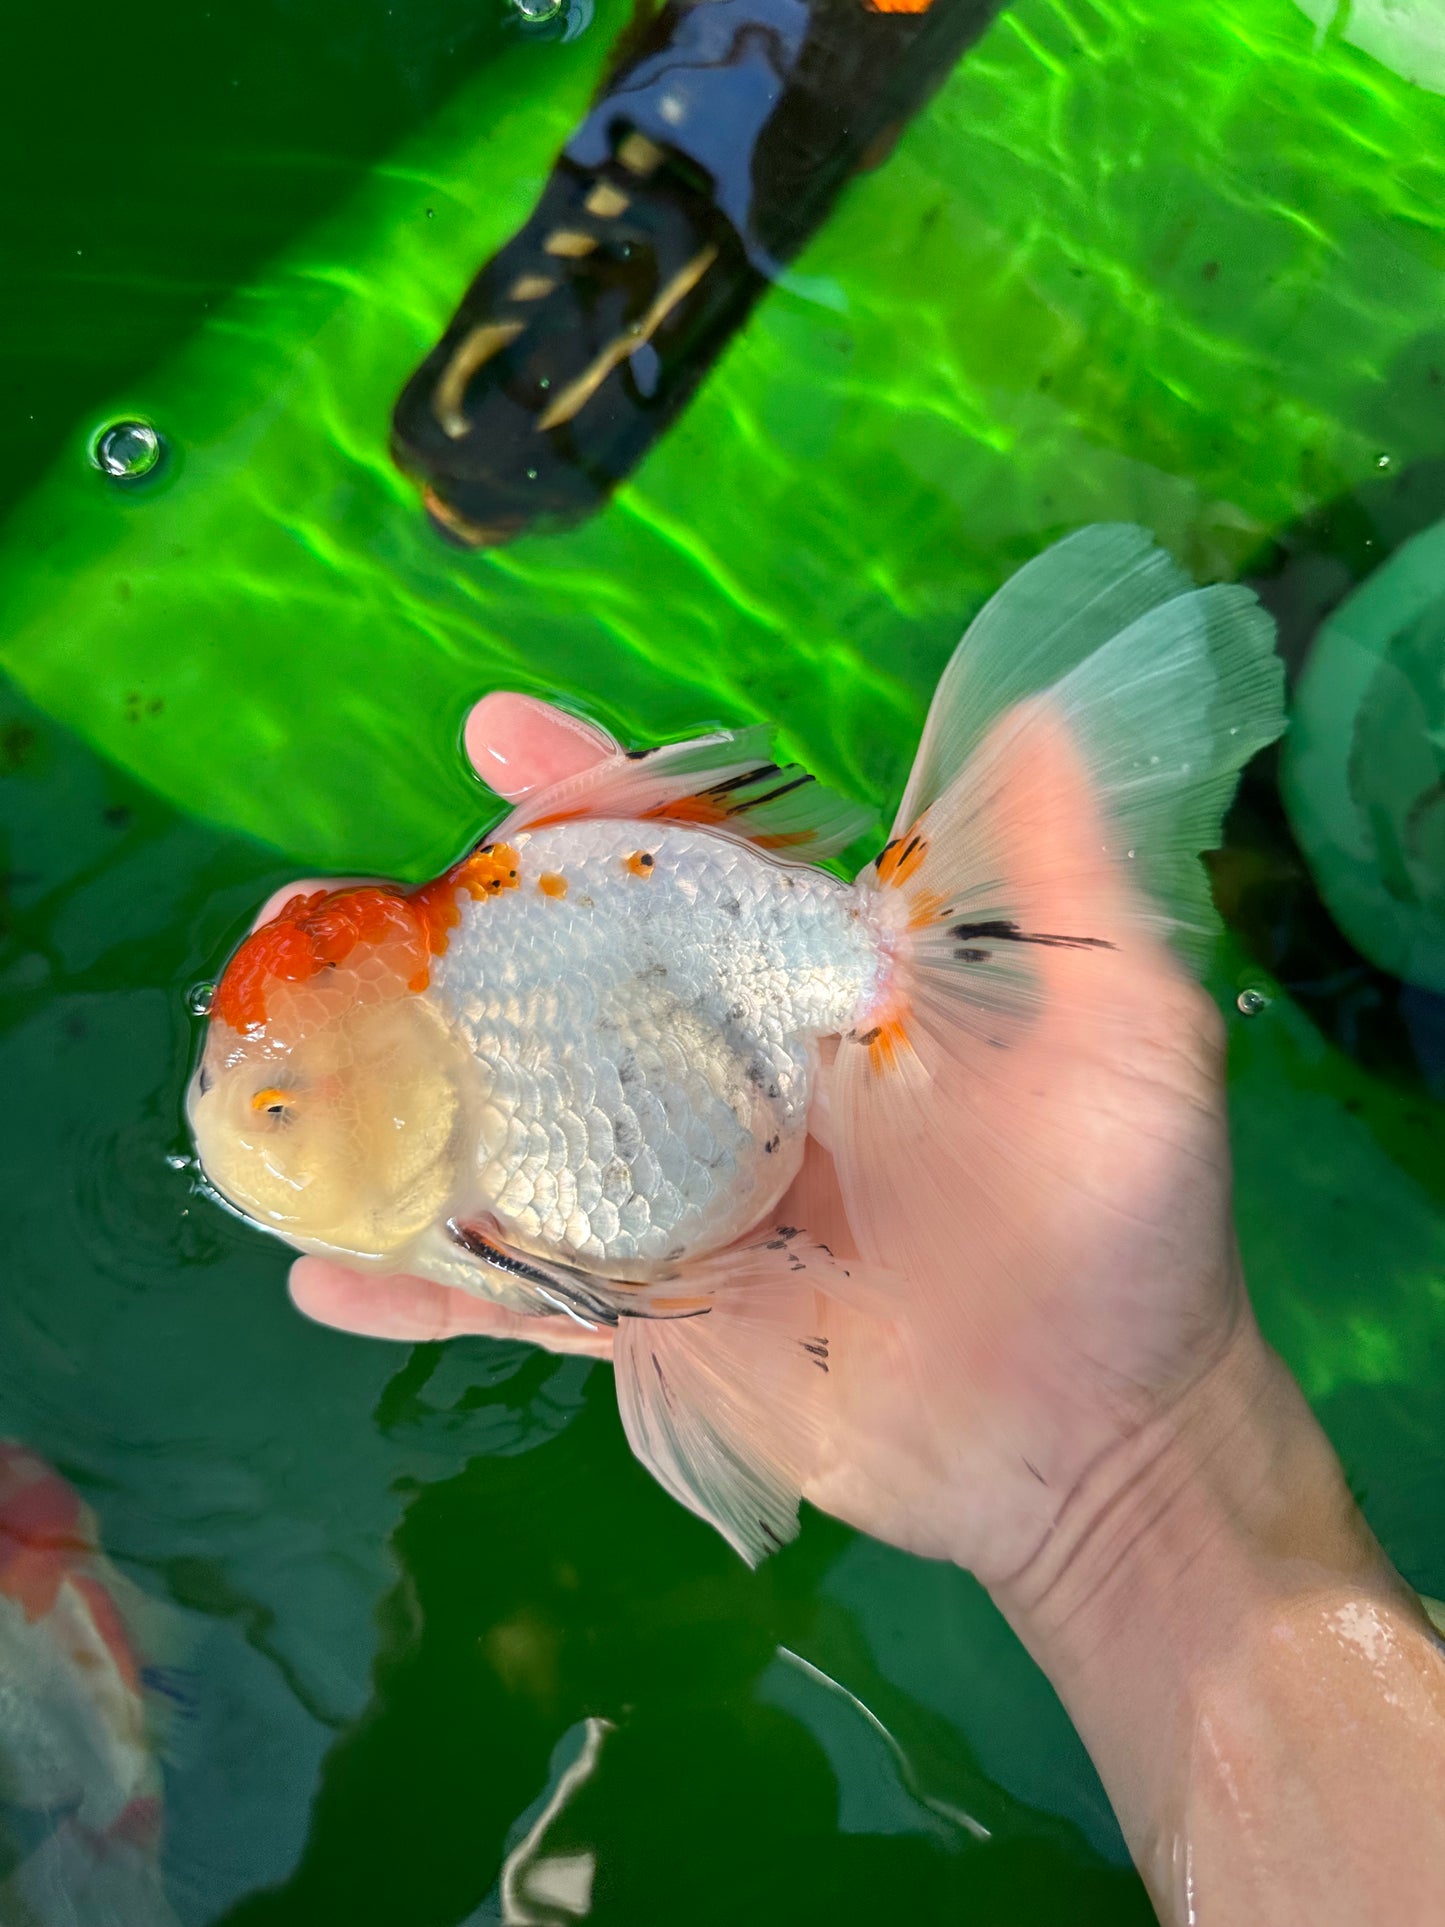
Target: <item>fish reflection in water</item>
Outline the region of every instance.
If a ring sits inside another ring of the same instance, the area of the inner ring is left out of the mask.
[[[0,1441],[0,1924],[12,1927],[177,1927],[161,1883],[162,1780],[157,1751],[163,1725],[175,1708],[176,1676],[147,1665],[165,1632],[164,1612],[122,1577],[100,1551],[93,1516],[69,1484],[39,1458],[19,1445]]]
[[[695,0],[667,6],[628,46],[594,106],[559,156],[531,219],[479,273],[438,345],[407,384],[394,413],[394,451],[401,466],[421,479],[429,512],[442,529],[469,547],[501,543],[537,526],[561,527],[591,514],[674,420],[773,276],[820,225],[849,176],[883,149],[990,21],[1002,0]]]

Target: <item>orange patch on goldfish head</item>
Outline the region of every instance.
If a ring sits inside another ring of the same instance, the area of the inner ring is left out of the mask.
[[[459,890],[478,900],[519,887],[519,858],[512,846],[497,843],[476,850],[431,883],[410,892],[393,886],[370,885],[296,896],[240,946],[220,979],[211,1013],[240,1033],[261,1030],[267,1021],[267,988],[276,984],[304,985],[328,970],[357,966],[367,953],[389,966],[394,987],[413,993],[425,990],[430,980],[430,958],[445,952],[450,931],[460,922]]]
[[[229,963],[217,987],[211,1013],[238,1032],[257,1031],[267,1023],[267,991],[275,984],[305,985],[324,971],[355,964],[361,951],[389,953],[398,976],[408,990],[424,990],[429,979],[429,923],[408,895],[381,885],[292,897],[272,919],[246,939]]]

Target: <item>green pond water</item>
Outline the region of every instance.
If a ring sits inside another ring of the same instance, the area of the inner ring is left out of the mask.
[[[631,1461],[605,1370],[500,1344],[398,1347],[315,1329],[289,1307],[285,1253],[196,1194],[179,1108],[197,1030],[188,1006],[272,887],[308,870],[432,872],[494,811],[456,744],[466,703],[499,684],[559,695],[634,739],[765,717],[830,781],[891,807],[937,670],[981,597],[1053,535],[1096,516],[1144,520],[1201,575],[1258,580],[1298,669],[1320,617],[1445,508],[1445,108],[1437,42],[1404,53],[1375,9],[1263,0],[1019,0],[765,300],[678,426],[603,514],[578,530],[471,557],[439,543],[385,454],[389,405],[481,260],[522,220],[627,16],[609,0],[573,36],[522,32],[497,0],[149,0],[134,9],[80,5],[5,11],[0,333],[6,459],[0,467],[0,1085],[4,1090],[0,1428],[51,1459],[95,1507],[111,1557],[186,1617],[195,1708],[167,1777],[166,1881],[180,1921],[458,1927],[505,1923],[1079,1922],[1152,1919],[1092,1769],[1051,1692],[969,1577],[895,1553],[811,1513],[799,1541],[753,1575]],[[1229,1017],[1240,1232],[1263,1323],[1301,1377],[1385,1546],[1417,1587],[1445,1594],[1445,1031],[1440,996],[1386,976],[1338,934],[1285,822],[1272,759],[1252,775],[1214,875],[1227,924],[1209,979]],[[86,459],[96,429],[127,414],[155,422],[169,455],[152,481],[117,488]]]

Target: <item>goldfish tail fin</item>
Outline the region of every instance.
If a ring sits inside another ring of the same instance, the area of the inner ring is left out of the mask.
[[[894,966],[877,1008],[841,1043],[829,1085],[830,1133],[852,1225],[864,1257],[939,1283],[931,1291],[939,1322],[923,1338],[943,1347],[989,1273],[1000,1294],[1034,1288],[1029,1228],[1047,1205],[1050,1164],[1063,1169],[1102,1064],[1130,1061],[1143,1011],[1174,1010],[1183,982],[1164,945],[1197,961],[1211,940],[1215,917],[1199,852],[1215,845],[1242,764],[1283,729],[1282,677],[1270,620],[1245,588],[1194,588],[1143,530],[1107,525],[1080,530],[1018,572],[971,624],[940,682],[892,841],[858,880],[875,917],[889,932]]]
[[[940,680],[894,830],[894,850],[929,818],[933,856],[914,886],[967,906],[980,903],[999,853],[965,832],[998,763],[1000,728],[1012,714],[1016,734],[1043,703],[1067,732],[1111,840],[1100,867],[1125,863],[1151,903],[1154,922],[1194,961],[1207,949],[1216,924],[1199,852],[1214,847],[1243,764],[1283,731],[1283,667],[1274,650],[1274,625],[1248,589],[1227,584],[1198,589],[1143,528],[1099,523],[1067,536],[1018,571],[990,600],[968,628]]]
[[[819,1462],[828,1367],[826,1298],[844,1301],[863,1285],[829,1250],[795,1226],[778,1225],[750,1235],[748,1243],[702,1261],[677,1280],[672,1316],[622,1317],[615,1336],[614,1361],[620,1412],[631,1448],[669,1493],[716,1528],[751,1565],[797,1535],[799,1497]],[[696,1316],[684,1316],[687,1293],[693,1293]]]

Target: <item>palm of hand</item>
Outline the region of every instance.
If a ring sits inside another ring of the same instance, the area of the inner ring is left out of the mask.
[[[806,1492],[818,1504],[883,1539],[971,1566],[987,1580],[1006,1576],[1029,1558],[1087,1464],[1193,1381],[1225,1345],[1243,1303],[1229,1218],[1229,1161],[1222,1100],[1220,1023],[1211,1003],[1159,944],[1134,939],[1108,976],[1107,1004],[1056,995],[1020,1046],[986,1065],[979,1098],[960,1097],[980,1144],[974,1196],[926,1203],[937,1221],[925,1257],[888,1282],[903,1317],[885,1325],[860,1306],[822,1305],[835,1367],[823,1382],[825,1450]],[[527,1318],[418,1278],[373,1279],[309,1257],[292,1267],[292,1294],[300,1309],[324,1323],[379,1336],[425,1341],[470,1332],[530,1339],[554,1350],[610,1355],[610,1339],[559,1318]],[[487,782],[514,801],[609,754],[612,744],[560,712],[521,697],[497,695],[479,705],[468,725],[468,751]],[[843,1255],[855,1249],[830,1155],[811,1139],[805,1166],[782,1212]],[[934,1311],[943,1299],[958,1313],[950,1344],[933,1343]],[[1069,957],[1047,960],[1065,992]]]

